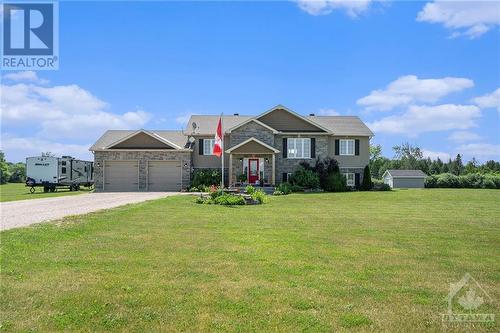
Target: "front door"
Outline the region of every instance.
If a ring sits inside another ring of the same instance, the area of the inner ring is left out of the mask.
[[[259,160],[257,159],[249,159],[248,174],[248,179],[250,184],[255,184],[255,183],[259,178]]]

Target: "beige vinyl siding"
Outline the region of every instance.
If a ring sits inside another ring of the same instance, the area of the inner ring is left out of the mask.
[[[174,148],[161,141],[156,139],[151,136],[144,133],[138,133],[132,137],[112,147],[114,149],[172,149]]]
[[[270,154],[268,153],[273,153],[269,148],[265,147],[258,143],[254,141],[251,141],[239,147],[232,151],[233,154],[258,154],[265,153]]]
[[[263,116],[258,118],[258,120],[275,129],[279,131],[288,132],[325,132],[321,129],[308,122],[292,114],[287,111],[281,109],[277,109]]]
[[[369,137],[355,136],[333,136],[329,138],[328,147],[328,155],[338,161],[340,167],[349,168],[354,168],[365,167],[369,162],[369,155],[370,157],[369,148]],[[354,140],[359,139],[359,155],[347,156],[349,155],[335,155],[335,139],[341,140],[342,139],[352,139]]]
[[[221,168],[221,158],[213,155],[199,155],[199,139],[214,139],[214,135],[210,136],[195,136],[196,140],[194,143],[192,154],[192,162],[194,168]],[[229,164],[229,154],[225,153],[224,157],[225,161],[226,168]],[[229,144],[229,137],[230,136],[226,135],[224,141],[225,145]],[[224,146],[225,150],[229,148],[228,146]]]

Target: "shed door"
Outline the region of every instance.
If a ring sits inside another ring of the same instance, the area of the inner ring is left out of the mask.
[[[138,160],[134,161],[105,161],[104,186],[104,191],[138,191]]]
[[[148,191],[180,191],[182,179],[181,178],[181,161],[148,161]]]

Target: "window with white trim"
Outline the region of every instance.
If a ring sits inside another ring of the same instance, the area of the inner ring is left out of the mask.
[[[353,173],[343,173],[346,179],[346,185],[351,187],[355,186],[355,174]]]
[[[215,139],[204,139],[203,142],[203,154],[206,155],[213,155],[213,150],[215,143]]]
[[[311,158],[311,138],[287,138],[287,158]]]
[[[345,140],[340,140],[340,155],[354,155],[355,153],[355,140],[351,139],[347,139]]]

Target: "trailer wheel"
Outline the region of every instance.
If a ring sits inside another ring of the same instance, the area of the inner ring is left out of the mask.
[[[75,191],[79,191],[80,189],[80,185],[75,185]]]
[[[44,186],[43,191],[45,192],[43,193],[48,193],[50,189],[49,188],[49,187]]]
[[[32,194],[34,193],[36,189],[32,186],[29,191],[30,191],[31,195]]]
[[[56,187],[51,187],[50,190],[50,192],[56,192]]]

